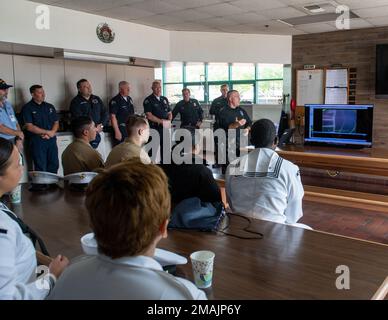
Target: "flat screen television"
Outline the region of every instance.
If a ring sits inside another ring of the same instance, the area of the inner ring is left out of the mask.
[[[388,44],[378,44],[376,47],[376,73],[375,90],[376,98],[388,98]]]
[[[350,147],[372,147],[373,118],[373,105],[339,105],[310,104],[305,106],[305,144],[328,145]]]

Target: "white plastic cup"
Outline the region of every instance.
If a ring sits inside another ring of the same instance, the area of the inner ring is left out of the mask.
[[[199,251],[195,252],[190,255],[190,260],[191,258],[193,272],[195,285],[199,288],[208,288],[212,286],[213,270],[214,259],[215,255],[212,251],[208,251],[204,250],[205,251]]]
[[[10,196],[11,203],[16,204],[21,203],[21,185],[19,184],[18,186],[11,191]]]

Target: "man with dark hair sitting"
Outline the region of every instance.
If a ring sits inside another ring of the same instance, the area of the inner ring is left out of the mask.
[[[254,123],[251,130],[251,142],[255,146],[255,150],[231,163],[228,167],[226,177],[226,190],[228,202],[232,210],[254,218],[289,224],[307,228],[311,227],[296,223],[303,216],[302,205],[302,199],[304,195],[304,190],[301,181],[299,169],[297,166],[286,160],[281,158],[275,151],[278,141],[275,125],[269,119],[261,119]]]
[[[172,200],[173,207],[182,201],[189,198],[196,197],[205,202],[221,202],[221,195],[220,190],[214,178],[211,170],[205,166],[206,161],[199,157],[200,149],[198,138],[193,127],[188,127],[179,129],[181,133],[186,129],[186,138],[190,137],[186,142],[183,138],[172,148],[173,156],[171,164],[159,164],[164,171],[169,179],[169,184]],[[174,154],[176,156],[181,155],[183,163],[179,164],[174,162]],[[184,150],[183,144],[187,145],[188,149]],[[187,154],[183,154],[185,150]]]
[[[75,139],[64,151],[62,155],[62,162],[64,175],[80,172],[89,172],[94,171],[99,168],[104,168],[104,163],[102,157],[90,144],[90,142],[95,140],[97,132],[95,124],[91,118],[86,116],[81,116],[74,119],[71,124]]]

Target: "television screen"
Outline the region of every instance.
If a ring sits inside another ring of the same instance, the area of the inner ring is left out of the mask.
[[[380,44],[376,46],[376,84],[375,88],[376,98],[388,98],[388,44]]]
[[[372,146],[373,116],[373,105],[320,105],[305,105],[305,144],[327,144],[347,146],[355,146],[368,147]]]

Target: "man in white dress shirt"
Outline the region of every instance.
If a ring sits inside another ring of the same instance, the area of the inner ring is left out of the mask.
[[[206,299],[205,293],[197,288],[190,281],[176,277],[164,271],[162,267],[154,258],[155,249],[160,240],[167,237],[167,228],[170,211],[170,199],[167,177],[158,166],[151,164],[145,164],[135,158],[124,163],[116,165],[101,173],[93,179],[86,193],[86,205],[97,244],[99,254],[73,263],[58,281],[50,298],[55,299],[137,299],[145,300],[186,299]]]
[[[226,190],[228,203],[233,211],[241,213],[254,218],[295,225],[310,228],[296,222],[303,216],[302,203],[302,199],[304,195],[304,191],[298,166],[280,157],[275,151],[278,141],[275,125],[269,119],[261,119],[254,123],[251,130],[251,141],[255,148],[252,152],[236,160],[229,165],[226,175]]]

